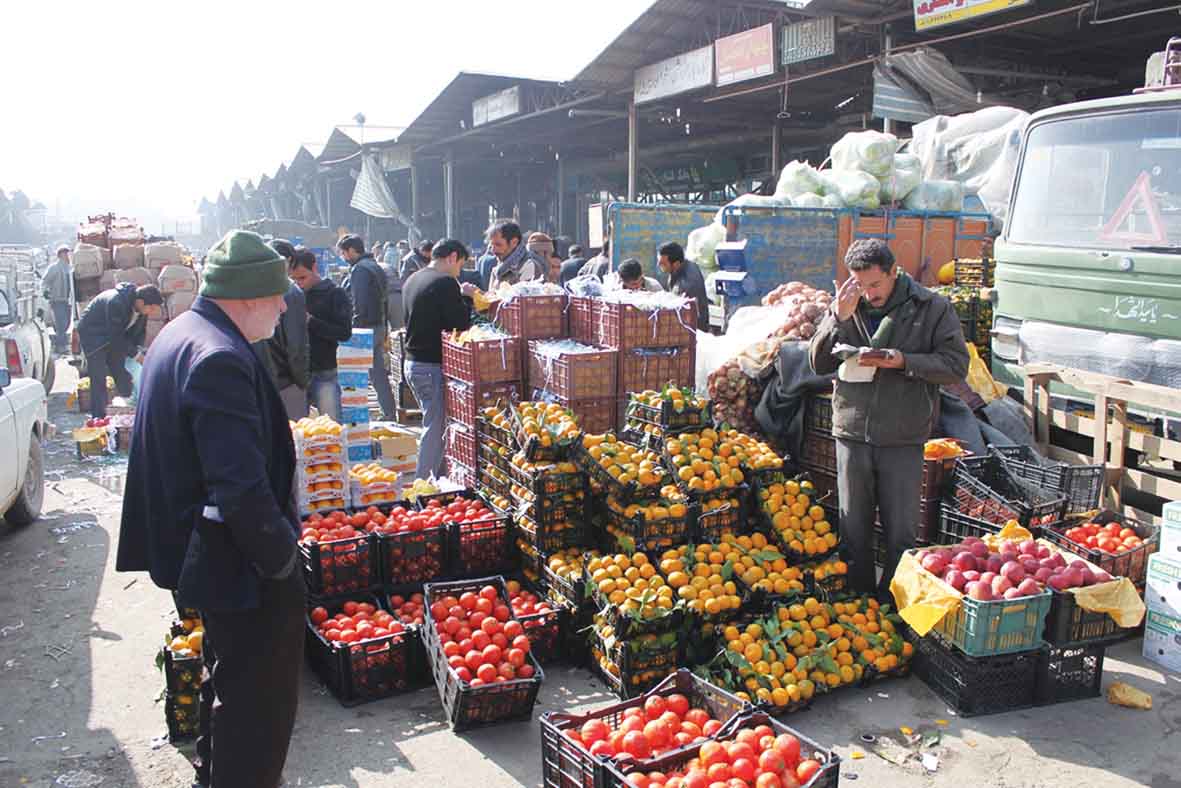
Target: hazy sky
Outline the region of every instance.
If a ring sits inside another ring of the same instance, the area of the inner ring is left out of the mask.
[[[569,80],[650,4],[649,0],[499,0],[392,0],[313,2],[302,0],[205,0],[199,3],[56,0],[5,0],[0,6],[0,44],[6,77],[0,100],[0,190],[21,189],[53,210],[58,199],[64,211],[111,209],[137,216],[146,224],[194,213],[198,199],[273,171],[305,142],[324,142],[335,124],[350,124],[357,111],[366,114],[368,125],[406,125],[461,70]]]

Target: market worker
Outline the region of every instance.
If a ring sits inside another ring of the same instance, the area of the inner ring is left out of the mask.
[[[584,256],[582,247],[578,245],[572,245],[569,249],[569,256],[561,265],[559,276],[559,283],[564,286],[568,282],[572,280],[578,276],[582,267],[586,261]]]
[[[707,330],[709,325],[709,302],[706,291],[704,277],[699,267],[693,262],[686,259],[681,244],[670,242],[662,245],[658,250],[660,270],[668,275],[668,289],[672,292],[697,301],[698,308],[697,327],[701,330]]]
[[[603,282],[611,270],[610,238],[604,240],[604,244],[599,253],[584,264],[579,274],[581,276],[593,276]]]
[[[509,220],[502,220],[492,225],[487,234],[489,247],[499,263],[493,272],[489,286],[489,292],[494,293],[499,289],[500,279],[497,273],[506,265],[515,273],[518,281],[544,280],[548,267],[548,261],[539,257],[528,249],[523,240],[521,229],[517,223]]]
[[[97,295],[84,310],[77,323],[77,329],[91,387],[91,413],[96,419],[105,416],[107,404],[107,376],[113,377],[120,396],[130,397],[132,393],[132,381],[126,366],[127,359],[134,357],[140,352],[145,342],[147,319],[162,317],[163,296],[155,285],[138,286],[127,281]]]
[[[148,571],[157,586],[176,591],[180,605],[198,609],[203,617],[206,678],[201,687],[201,735],[197,743],[197,780],[215,788],[278,788],[281,780],[300,690],[304,646],[305,586],[298,562],[299,520],[291,498],[296,459],[286,413],[274,382],[250,346],[271,336],[283,312],[289,283],[285,261],[255,233],[233,229],[209,251],[200,292],[190,310],[167,323],[147,353],[129,459],[116,564],[117,571]]]
[[[292,281],[284,297],[286,309],[272,337],[255,344],[254,349],[272,376],[278,389],[289,419],[297,420],[308,415],[309,355],[309,335],[306,305],[303,291]],[[270,242],[271,247],[284,258],[285,263],[289,268],[296,248],[287,240],[277,239]]]
[[[630,258],[621,263],[617,272],[609,274],[603,288],[608,291],[615,290],[662,292],[664,289],[656,279],[644,275],[642,265],[638,259]]]
[[[384,274],[371,255],[365,253],[363,240],[358,235],[347,235],[338,240],[338,248],[342,257],[348,262],[349,268],[341,286],[349,295],[353,308],[353,328],[372,328],[374,336],[374,361],[370,371],[371,385],[376,392],[383,420],[392,421],[396,419],[396,410],[387,367],[387,305],[388,293]]]
[[[49,302],[54,324],[53,351],[61,355],[69,350],[69,333],[71,312],[72,272],[70,261],[70,250],[68,246],[62,245],[56,249],[56,259],[46,270],[42,278],[43,295]]]
[[[467,328],[471,325],[470,309],[463,297],[472,295],[476,289],[473,284],[457,282],[461,270],[469,256],[467,248],[458,240],[446,239],[434,244],[431,263],[425,268],[411,275],[404,286],[404,322],[406,326],[406,373],[410,387],[423,412],[423,429],[417,459],[416,477],[424,479],[443,474],[443,433],[446,420],[444,380],[442,370],[442,331]]]
[[[290,268],[290,276],[304,293],[307,312],[307,331],[310,340],[308,400],[320,414],[327,415],[338,422],[341,420],[341,392],[339,388],[336,351],[338,343],[349,340],[352,332],[352,307],[347,293],[332,281],[319,277],[316,255],[307,249],[299,248],[295,252]]]
[[[842,553],[850,567],[850,580],[856,592],[885,594],[903,551],[914,547],[918,519],[924,445],[936,421],[940,386],[964,381],[970,361],[957,314],[947,299],[919,285],[900,269],[886,243],[879,239],[856,240],[848,250],[845,261],[851,276],[836,290],[836,297],[811,342],[809,352],[812,369],[819,374],[838,373],[833,400],[833,434],[835,438]],[[885,532],[887,556],[880,585],[875,583],[873,525],[878,513]],[[832,352],[837,344],[873,349],[854,356],[844,363]]]

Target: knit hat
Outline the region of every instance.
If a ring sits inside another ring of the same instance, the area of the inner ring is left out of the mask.
[[[231,230],[209,251],[205,259],[200,295],[213,298],[238,299],[260,298],[286,294],[290,286],[285,259],[263,241],[262,237],[255,233],[242,230]]]

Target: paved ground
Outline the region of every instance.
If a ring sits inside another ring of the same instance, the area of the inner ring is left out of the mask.
[[[156,701],[163,680],[152,660],[172,616],[170,598],[143,576],[116,575],[113,570],[123,464],[118,460],[81,463],[73,459],[68,433],[81,419],[64,411],[65,394],[75,377],[63,363],[50,411],[61,435],[48,449],[49,477],[44,519],[19,531],[0,526],[0,786],[103,786],[107,788],[187,788],[192,777],[182,752],[152,743],[164,730],[162,705]],[[1137,640],[1110,650],[1104,681],[1125,680],[1154,694],[1155,709],[1144,713],[1113,707],[1102,699],[960,721],[918,679],[894,680],[870,690],[853,690],[818,701],[814,708],[787,721],[815,739],[835,745],[845,760],[840,782],[882,786],[992,786],[1016,788],[1083,786],[1181,788],[1181,682],[1141,659]],[[351,709],[341,708],[307,670],[286,776],[288,786],[539,786],[540,748],[536,722],[512,724],[457,736],[448,731],[434,688]],[[857,761],[850,757],[860,733],[888,734],[902,726],[935,730],[937,718],[950,721],[937,748],[939,771],[929,776],[918,765],[895,766],[871,754]],[[548,671],[538,710],[577,709],[610,701],[600,684],[581,671],[557,668]]]

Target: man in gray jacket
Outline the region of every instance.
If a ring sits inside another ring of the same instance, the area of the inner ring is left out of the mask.
[[[383,420],[392,421],[396,419],[396,407],[388,373],[387,322],[388,294],[385,274],[370,254],[366,253],[363,240],[358,235],[347,235],[338,240],[338,250],[349,265],[349,270],[340,286],[349,294],[353,307],[353,328],[372,328],[374,336],[374,361],[370,373],[370,383],[376,392]]]
[[[281,316],[272,338],[256,343],[252,346],[256,354],[270,373],[280,394],[289,419],[297,420],[308,415],[307,394],[310,380],[308,320],[304,292],[292,281],[284,297],[286,309]],[[289,270],[295,251],[294,246],[286,240],[276,239],[269,244],[284,260]]]
[[[940,386],[964,381],[970,360],[958,318],[949,300],[919,285],[897,266],[885,240],[869,239],[853,242],[845,257],[850,276],[837,290],[836,297],[810,344],[811,368],[818,374],[838,373],[833,395],[833,433],[836,440],[837,482],[842,555],[849,564],[849,580],[857,593],[885,593],[903,552],[914,547],[923,467],[923,447],[936,421]],[[885,532],[887,557],[880,586],[875,581],[873,524],[879,514]],[[833,350],[841,344],[860,349],[843,361]]]
[[[69,348],[69,333],[71,313],[72,273],[69,256],[70,251],[68,246],[62,245],[57,248],[56,259],[46,270],[42,278],[43,295],[49,302],[53,318],[54,330],[52,345],[54,353],[65,354]]]

